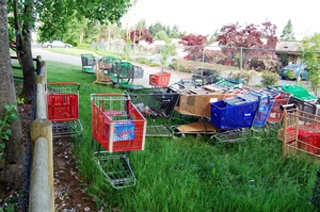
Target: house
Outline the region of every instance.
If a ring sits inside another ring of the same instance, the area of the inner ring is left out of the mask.
[[[290,63],[296,64],[300,64],[301,62],[302,55],[302,51],[298,49],[301,44],[301,42],[299,41],[281,41],[277,43],[276,48],[276,53],[279,58],[280,58],[283,65],[284,66],[288,65]]]

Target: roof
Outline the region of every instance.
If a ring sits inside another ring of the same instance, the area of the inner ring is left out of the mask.
[[[299,47],[301,43],[300,41],[282,41],[278,43],[277,42],[276,51],[278,52],[284,51],[283,52],[299,51]]]

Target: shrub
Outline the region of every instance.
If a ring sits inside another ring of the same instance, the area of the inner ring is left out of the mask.
[[[261,83],[264,87],[273,86],[278,84],[278,75],[273,73],[268,72],[264,72],[262,75],[262,78]]]

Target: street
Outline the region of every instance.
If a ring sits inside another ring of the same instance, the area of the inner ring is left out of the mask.
[[[81,61],[81,57],[79,56],[70,55],[57,53],[46,50],[48,49],[43,48],[39,45],[32,45],[32,53],[34,58],[40,55],[43,61],[53,61],[79,66],[79,72],[81,72],[82,66]],[[150,87],[149,82],[149,75],[162,71],[161,67],[151,67],[146,65],[136,64],[133,61],[133,64],[138,65],[142,67],[144,71],[143,78],[139,79],[134,79],[133,84],[142,85],[146,87]],[[171,73],[169,85],[173,84],[183,79],[190,80],[192,75],[191,73],[180,72],[176,71],[172,71],[165,69],[163,71],[167,71]],[[253,76],[251,82],[249,82],[249,85],[255,85],[260,84],[261,76]],[[282,80],[279,76],[279,80],[278,84],[296,84],[296,81],[290,80]],[[221,77],[227,77],[229,73],[225,71]],[[304,81],[302,82],[306,84],[308,82]]]

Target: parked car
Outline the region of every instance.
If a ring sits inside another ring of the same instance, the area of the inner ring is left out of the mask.
[[[56,40],[52,42],[44,42],[42,45],[42,47],[49,48],[72,48],[73,46],[71,44],[65,43],[61,41]]]
[[[300,79],[308,80],[309,78],[307,67],[306,65],[294,64],[290,64],[282,69],[279,74],[282,79],[291,79],[293,80],[298,78],[298,77],[300,73]],[[301,72],[300,70],[301,67]]]

